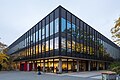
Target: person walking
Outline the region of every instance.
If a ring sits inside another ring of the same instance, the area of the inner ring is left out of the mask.
[[[38,75],[41,75],[40,68],[40,66],[37,67],[38,71]]]

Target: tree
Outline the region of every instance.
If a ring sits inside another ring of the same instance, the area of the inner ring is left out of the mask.
[[[0,52],[0,70],[3,69],[4,69],[4,70],[8,68],[8,65],[7,65],[9,61],[8,58],[9,60],[9,56],[6,54]]]
[[[8,68],[9,56],[6,54],[5,54],[7,50],[6,46],[7,48],[7,45],[1,42],[0,43],[0,70],[3,69],[4,69],[4,70]]]
[[[120,16],[117,21],[116,19],[115,25],[111,30],[113,40],[119,47],[120,45]]]
[[[118,74],[120,74],[120,62],[118,61],[114,61],[116,62],[112,62],[110,65],[110,70],[116,72]]]

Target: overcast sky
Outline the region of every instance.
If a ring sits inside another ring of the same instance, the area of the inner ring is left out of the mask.
[[[0,41],[5,43],[5,44],[9,45],[13,42],[28,30],[32,27],[39,21],[58,6],[60,5],[62,6],[71,12],[84,21],[90,25],[108,38],[112,40],[110,30],[114,25],[115,20],[120,16],[120,0],[0,0],[0,39],[1,37]]]

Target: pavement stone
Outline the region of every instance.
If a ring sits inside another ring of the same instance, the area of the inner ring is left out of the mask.
[[[97,73],[98,72],[92,72],[94,73],[90,72],[86,72],[82,73],[83,72],[75,73],[69,73],[61,74],[47,73],[42,73],[41,75],[37,75],[37,72],[29,71],[31,72],[17,71],[1,71],[0,74],[0,80],[100,80],[100,75],[99,74],[97,75],[93,75]]]

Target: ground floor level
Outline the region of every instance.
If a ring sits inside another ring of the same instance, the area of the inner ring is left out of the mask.
[[[59,72],[57,73],[72,72],[77,72],[88,71],[92,71],[103,70],[107,69],[108,65],[108,62],[93,60],[76,59],[72,58],[64,58],[60,57],[62,58],[50,58],[33,60],[23,61],[16,62],[16,68],[22,71],[28,71],[37,70],[37,67],[40,66],[40,70],[44,72],[50,72],[54,73]]]

